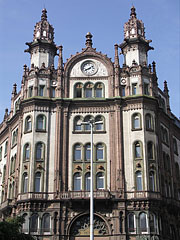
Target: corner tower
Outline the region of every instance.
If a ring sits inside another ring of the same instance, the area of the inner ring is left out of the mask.
[[[26,44],[29,48],[24,52],[29,52],[31,55],[31,66],[37,67],[40,68],[44,63],[46,68],[54,64],[54,58],[56,54],[57,50],[57,48],[54,42],[54,29],[47,20],[47,10],[43,8],[42,12],[41,19],[42,20],[37,23],[36,23],[33,36],[33,42],[27,42]]]
[[[139,65],[147,65],[147,52],[152,49],[154,49],[148,44],[152,41],[145,38],[145,32],[144,23],[136,17],[136,10],[134,6],[131,9],[130,18],[128,22],[124,24],[124,40],[122,44],[120,45],[122,52],[124,55],[124,62],[127,66],[131,66],[133,61]]]

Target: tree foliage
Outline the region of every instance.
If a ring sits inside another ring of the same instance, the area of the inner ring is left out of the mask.
[[[21,232],[22,226],[25,220],[24,219],[22,216],[18,216],[14,218],[7,218],[6,221],[0,222],[0,239],[3,240],[34,240],[34,239],[31,235],[25,234]]]

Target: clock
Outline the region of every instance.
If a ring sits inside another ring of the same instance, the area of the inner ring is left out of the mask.
[[[81,66],[81,70],[84,74],[89,76],[93,75],[97,72],[97,68],[96,64],[92,61],[90,60],[86,60],[88,61],[84,61]]]

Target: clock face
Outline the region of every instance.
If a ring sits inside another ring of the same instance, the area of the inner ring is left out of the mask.
[[[81,69],[84,74],[89,76],[92,75],[93,75],[97,72],[97,68],[94,62],[90,60],[86,60],[88,61],[83,62],[81,66]]]

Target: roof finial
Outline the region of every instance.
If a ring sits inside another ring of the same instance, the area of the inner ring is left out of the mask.
[[[91,33],[89,31],[86,35],[86,47],[92,47],[92,37],[93,37]]]
[[[41,19],[42,21],[47,20],[47,11],[45,7],[42,11]]]
[[[136,19],[136,10],[134,6],[132,6],[131,9],[131,13],[130,14],[131,18],[135,17]]]

